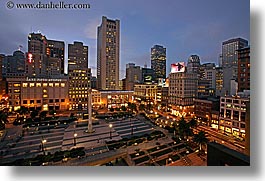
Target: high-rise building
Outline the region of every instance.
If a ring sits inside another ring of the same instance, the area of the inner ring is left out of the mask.
[[[139,83],[138,84],[142,81],[142,71],[140,66],[136,66],[134,63],[130,63],[126,65],[126,83],[125,81],[126,86],[126,90],[134,91],[134,87],[135,83]]]
[[[215,89],[216,91],[216,96],[220,96],[222,95],[223,85],[223,68],[221,67],[216,67],[216,79],[215,77],[216,83],[215,82],[216,86],[215,84],[216,89]]]
[[[65,45],[63,41],[49,40],[47,42],[47,47],[46,52],[48,60],[47,69],[48,75],[51,76],[55,76],[62,75],[65,73],[64,70],[64,59],[65,49]]]
[[[212,96],[215,96],[216,84],[216,68],[214,63],[208,63],[200,65],[199,70],[198,90],[198,97],[200,98]]]
[[[86,111],[88,108],[88,92],[90,88],[91,84],[91,69],[88,68],[88,46],[84,46],[82,42],[74,42],[74,44],[69,44],[68,47],[68,64],[69,86],[69,103],[70,101],[69,109],[71,110]]]
[[[150,68],[145,68],[147,67],[143,68],[142,69],[142,83],[147,84],[152,84],[155,80],[154,70]]]
[[[233,80],[237,81],[238,75],[238,55],[237,50],[238,50],[247,46],[248,46],[248,41],[244,39],[240,38],[235,38],[237,39],[231,39],[227,41],[223,42],[222,47],[222,65],[224,74],[223,85],[225,95],[230,95],[231,93],[231,80]]]
[[[199,74],[200,65],[201,65],[200,61],[200,57],[197,55],[191,55],[188,60],[187,68],[187,72],[190,73],[195,73]]]
[[[246,47],[238,50],[238,90],[239,92],[243,92],[245,90],[250,90],[250,47]]]
[[[102,24],[98,27],[97,44],[97,69],[98,89],[103,90],[119,90],[119,69],[120,47],[120,22],[119,20],[115,20],[107,19],[107,17],[103,16],[102,19]]]
[[[25,59],[26,59],[25,55],[22,51],[18,50],[16,51],[14,51],[13,55],[4,56],[2,62],[2,73],[6,78],[7,74],[14,73],[24,73],[25,71]]]
[[[75,42],[72,44],[68,44],[68,70],[72,70],[78,68],[88,68],[88,46],[84,46],[82,42]]]
[[[160,78],[166,79],[166,48],[163,48],[165,47],[159,45],[155,45],[152,49],[151,47],[151,69],[155,70],[154,71],[155,79],[156,81]]]
[[[194,100],[197,96],[198,78],[197,74],[195,73],[179,72],[175,72],[177,73],[170,73],[169,76],[169,86],[168,103],[172,108],[173,114],[181,116],[185,116],[186,114],[190,112],[190,113],[193,112],[194,108]]]
[[[40,33],[30,33],[28,36],[28,49],[26,65],[26,74],[30,77],[46,77],[47,75],[47,63],[48,65],[46,52],[47,44],[47,38],[43,35]]]

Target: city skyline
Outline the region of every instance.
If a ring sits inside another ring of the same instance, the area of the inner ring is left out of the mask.
[[[169,64],[181,61],[187,61],[189,56],[193,54],[198,54],[203,62],[213,62],[218,64],[218,58],[221,51],[221,42],[236,37],[241,37],[250,40],[249,25],[250,18],[249,13],[249,1],[240,1],[240,6],[237,0],[231,2],[227,1],[213,2],[206,0],[202,2],[198,2],[191,0],[187,2],[173,1],[168,1],[169,3],[154,1],[150,6],[150,1],[145,1],[123,2],[119,0],[114,1],[90,1],[91,8],[87,10],[75,10],[74,16],[71,10],[10,10],[5,7],[4,2],[1,2],[2,7],[0,13],[1,21],[4,25],[0,38],[1,53],[10,54],[17,49],[19,45],[23,46],[22,51],[27,52],[27,36],[30,32],[39,30],[49,39],[61,40],[68,44],[79,40],[89,47],[89,65],[92,69],[93,76],[96,76],[96,54],[97,28],[100,24],[101,19],[103,15],[113,19],[119,19],[121,23],[120,79],[124,78],[127,63],[133,62],[137,65],[143,66],[146,63],[150,68],[150,48],[156,44],[163,45],[167,50],[167,76],[169,72]],[[12,41],[7,41],[8,37],[12,37]],[[76,21],[76,17],[81,20],[83,21]],[[121,11],[115,11],[115,9],[121,9]],[[158,16],[156,12],[161,12]],[[67,65],[67,59],[64,64]],[[237,13],[234,13],[236,9]],[[66,53],[65,57],[68,57]]]

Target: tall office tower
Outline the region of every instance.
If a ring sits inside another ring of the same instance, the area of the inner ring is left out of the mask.
[[[98,27],[97,42],[97,71],[98,89],[103,90],[119,90],[119,69],[120,47],[120,22],[119,20],[115,20],[107,19],[107,17],[103,16],[102,19],[102,24]]]
[[[238,55],[237,50],[238,50],[247,46],[248,46],[248,41],[244,39],[240,38],[235,38],[237,39],[231,39],[227,41],[223,42],[222,47],[222,64],[224,75],[223,79],[224,87],[223,85],[225,95],[231,95],[232,83],[233,81],[237,81],[238,75]]]
[[[48,63],[47,67],[48,75],[52,77],[54,76],[63,75],[64,73],[64,61],[65,45],[63,41],[49,40],[47,42],[47,47],[46,52],[48,59]]]
[[[147,84],[152,84],[155,80],[155,75],[153,74],[155,74],[153,69],[145,67],[146,68],[142,68],[142,83]]]
[[[215,82],[216,86],[215,84],[216,89],[216,94],[214,95],[219,96],[223,95],[222,94],[223,86],[223,68],[221,67],[217,67],[216,70],[216,79],[215,77],[216,83]]]
[[[47,75],[47,54],[46,56],[47,41],[46,37],[40,33],[30,33],[28,37],[28,49],[26,65],[26,74],[30,77],[46,77]]]
[[[191,55],[188,60],[187,68],[187,72],[190,73],[195,73],[199,74],[200,65],[201,65],[200,61],[200,57],[197,55]]]
[[[158,81],[158,79],[163,78],[161,79],[166,79],[166,48],[163,48],[165,47],[159,45],[155,45],[152,49],[151,47],[151,69],[153,69],[154,70],[155,80]]]
[[[135,82],[136,83],[140,83],[142,80],[142,73],[141,68],[140,66],[136,66],[134,63],[130,63],[126,65],[126,80],[125,84],[126,90],[133,91],[134,89]]]
[[[238,90],[239,92],[243,92],[245,90],[250,90],[250,47],[246,47],[238,50]]]
[[[88,92],[90,88],[91,84],[90,80],[91,78],[91,69],[88,68],[88,46],[83,46],[83,42],[74,42],[74,44],[69,44],[68,47],[68,63],[69,85],[69,103],[70,101],[69,109],[71,110],[86,111],[88,108]]]
[[[216,86],[216,68],[214,63],[205,63],[207,64],[202,64],[199,68],[199,72],[198,89],[198,97],[204,97],[215,96]]]
[[[14,73],[12,74],[24,73],[25,71],[25,59],[26,59],[25,55],[22,51],[18,50],[16,51],[14,51],[13,55],[4,56],[3,59],[2,64],[3,72],[2,72],[5,77],[8,75],[6,74]]]

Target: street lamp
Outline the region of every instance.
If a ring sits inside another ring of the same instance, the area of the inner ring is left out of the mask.
[[[77,133],[74,133],[74,146],[76,146],[76,143]]]
[[[168,162],[172,163],[172,159],[171,158],[167,158],[169,159],[166,159],[166,166],[170,163]]]
[[[42,137],[41,144],[42,151],[44,154],[45,156],[45,151],[44,144],[48,141]]]
[[[109,124],[110,132],[110,139],[112,139],[112,129],[113,125],[111,124]]]

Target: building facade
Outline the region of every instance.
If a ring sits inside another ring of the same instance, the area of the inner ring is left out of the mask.
[[[88,68],[88,46],[84,46],[82,42],[74,42],[74,44],[69,44],[68,47],[68,64],[69,86],[69,96],[70,108],[68,109],[75,111],[86,111],[88,108],[88,97],[89,91],[91,87],[91,69]]]
[[[142,69],[142,83],[145,84],[150,84],[154,83],[155,79],[155,74],[153,69],[149,68],[145,68],[147,67],[143,68]]]
[[[154,71],[155,80],[157,81],[160,78],[166,79],[166,48],[163,48],[165,47],[159,45],[155,45],[152,49],[151,47],[151,69],[155,70]]]
[[[102,24],[98,27],[97,42],[97,69],[98,89],[103,90],[119,90],[119,70],[120,48],[120,22],[119,20],[115,20],[107,19],[107,17],[103,16],[102,19]]]
[[[200,61],[200,57],[197,55],[191,55],[188,60],[187,67],[187,72],[190,73],[195,73],[199,74],[200,65],[201,65]]]
[[[41,110],[45,111],[54,110],[67,110],[69,105],[68,96],[68,78],[60,79],[56,79],[34,78],[7,78],[8,86],[9,104],[12,110],[17,110],[22,106],[27,107],[31,110]]]
[[[9,73],[24,73],[25,71],[25,59],[26,59],[25,55],[22,51],[18,50],[16,51],[14,51],[13,55],[3,56],[2,57],[2,74],[5,78]]]
[[[246,118],[247,108],[247,103],[250,102],[249,95],[244,95],[242,96],[236,96],[230,97],[232,96],[226,97],[221,97],[220,106],[219,131],[220,130],[224,133],[237,137],[241,138],[245,138],[246,126],[246,122],[247,116]]]
[[[223,85],[223,68],[221,67],[216,67],[216,75],[215,80],[216,80],[215,84],[216,90],[215,88],[216,94],[214,95],[218,96],[221,96],[222,95]]]
[[[47,67],[48,61],[46,52],[47,46],[47,38],[43,35],[40,33],[30,33],[28,36],[28,51],[26,61],[26,74],[30,77],[47,77]]]
[[[139,84],[142,80],[142,71],[140,66],[136,66],[134,63],[130,63],[126,65],[126,80],[125,85],[126,89],[124,90],[133,91],[134,89],[134,85],[138,83]]]
[[[198,78],[197,74],[195,73],[180,72],[178,73],[170,73],[169,78],[169,90],[168,101],[169,105],[172,109],[172,113],[176,115],[181,115],[179,116],[185,115],[194,111],[194,100],[197,96]]]
[[[248,41],[244,39],[240,38],[235,38],[237,39],[231,39],[222,43],[222,65],[224,74],[223,81],[223,87],[225,95],[231,95],[231,92],[230,81],[233,80],[237,81],[238,75],[238,55],[237,50],[248,46]]]
[[[101,104],[103,107],[112,108],[121,108],[123,106],[127,107],[128,105],[128,103],[133,101],[133,91],[100,91],[101,95]]]
[[[134,87],[134,94],[135,100],[143,104],[157,104],[157,98],[158,86],[155,84],[136,84]]]
[[[238,90],[239,92],[243,92],[245,90],[250,90],[250,47],[246,47],[238,50]]]
[[[65,72],[64,63],[65,45],[63,41],[49,40],[47,40],[47,46],[46,51],[48,62],[47,66],[47,70],[48,76],[52,77],[53,76],[59,76],[64,74]]]

